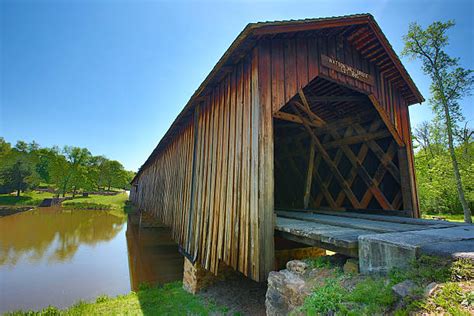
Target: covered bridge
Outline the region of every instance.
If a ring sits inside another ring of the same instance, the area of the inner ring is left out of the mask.
[[[331,211],[392,214],[413,217],[419,217],[416,191],[408,106],[425,101],[371,14],[249,24],[235,40],[191,98],[134,178],[130,198],[142,211],[151,212],[172,228],[173,236],[189,259],[216,273],[220,261],[255,280],[264,280],[274,266],[276,209],[297,210],[313,209]]]

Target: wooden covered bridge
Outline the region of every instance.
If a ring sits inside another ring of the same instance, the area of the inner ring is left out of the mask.
[[[216,273],[220,262],[232,267],[255,280],[264,280],[274,267],[275,227],[280,236],[291,235],[291,225],[300,220],[326,227],[326,240],[337,241],[336,227],[344,227],[361,232],[361,226],[378,219],[376,214],[419,217],[413,162],[408,105],[422,102],[423,98],[372,16],[368,14],[339,17],[249,24],[236,39],[191,98],[133,180],[130,198],[142,211],[151,212],[172,228],[173,236],[189,259]],[[425,225],[420,222],[408,223],[398,220],[381,222],[372,231],[391,231],[389,227]],[[326,211],[318,217],[303,210]],[[346,230],[340,237],[349,236]]]

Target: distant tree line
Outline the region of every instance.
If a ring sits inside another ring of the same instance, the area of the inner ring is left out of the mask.
[[[41,147],[35,142],[27,143],[23,141],[19,141],[13,146],[0,137],[0,193],[8,193],[15,192],[19,196],[23,191],[41,186],[51,188],[59,195],[65,196],[68,191],[74,195],[81,192],[110,190],[115,187],[125,189],[129,187],[129,183],[134,176],[134,172],[125,170],[122,164],[115,160],[111,160],[103,156],[93,156],[88,149],[69,146],[61,148],[55,146],[50,148],[46,147]]]

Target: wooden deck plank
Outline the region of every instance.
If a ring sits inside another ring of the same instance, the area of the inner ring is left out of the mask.
[[[410,224],[404,224],[371,220],[356,218],[349,219],[345,217],[311,213],[280,211],[275,211],[279,217],[284,217],[317,223],[351,228],[368,230],[381,233],[388,232],[397,232],[419,230],[430,228],[429,226],[416,225]]]
[[[290,233],[297,236],[309,238],[316,241],[332,244],[336,246],[348,248],[357,248],[358,238],[359,235],[372,234],[377,232],[366,230],[349,228],[317,223],[294,219],[279,217],[277,217],[275,229],[279,231]]]
[[[372,220],[386,222],[390,222],[404,224],[423,225],[427,225],[432,226],[429,228],[443,228],[456,226],[461,225],[466,225],[463,223],[451,222],[439,220],[414,218],[398,216],[390,215],[385,215],[364,213],[348,211],[343,211],[320,209],[306,209],[308,210],[300,209],[278,208],[274,211],[284,211],[306,213],[314,213],[334,216]]]
[[[459,225],[459,223],[453,223],[445,221],[435,220],[421,219],[404,217],[396,216],[391,216],[371,214],[356,213],[336,211],[315,210],[314,213],[343,217],[364,219],[371,220],[403,224],[424,225],[428,225],[432,228],[434,226],[438,228],[451,227]],[[311,211],[310,209],[305,211]]]

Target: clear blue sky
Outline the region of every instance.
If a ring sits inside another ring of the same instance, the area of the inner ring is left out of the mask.
[[[445,1],[305,1],[191,2],[133,1],[10,1],[2,0],[0,4],[0,135],[13,144],[18,140],[35,141],[44,146],[69,145],[87,147],[96,155],[101,154],[120,161],[129,169],[136,170],[146,159],[192,94],[241,30],[250,22],[330,16],[369,12],[373,14],[396,51],[402,50],[402,35],[407,31],[409,22],[416,21],[425,26],[435,20],[456,19],[457,25],[451,33],[451,53],[461,58],[464,67],[474,69],[474,0]],[[426,99],[429,97],[429,81],[421,72],[418,63],[402,60]],[[412,125],[431,118],[429,106],[425,104],[411,106]],[[473,97],[463,101],[466,118],[474,121]]]

